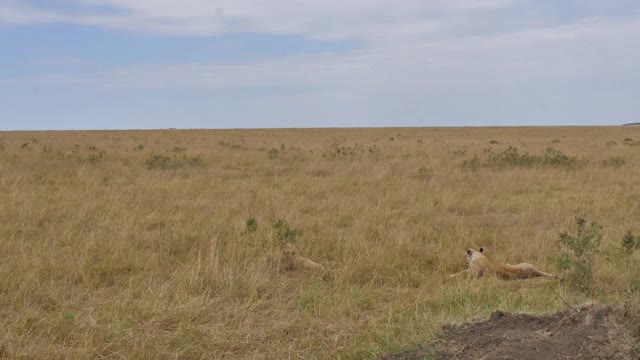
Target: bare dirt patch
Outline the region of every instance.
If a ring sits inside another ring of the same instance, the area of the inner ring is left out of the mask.
[[[404,359],[562,359],[640,359],[640,314],[623,308],[601,305],[589,305],[575,310],[573,309],[546,316],[523,314],[511,314],[498,311],[494,312],[488,320],[469,324],[445,326],[443,338],[432,343],[422,349],[389,355],[384,358],[389,360]]]

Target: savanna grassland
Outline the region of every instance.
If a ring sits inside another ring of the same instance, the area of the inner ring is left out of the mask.
[[[124,359],[199,358],[370,358],[428,342],[438,335],[443,324],[487,317],[493,311],[551,313],[589,300],[637,306],[640,302],[640,250],[624,234],[640,235],[640,127],[548,128],[193,130],[63,132],[0,132],[0,354],[6,358],[120,358]],[[576,216],[601,224],[603,240],[594,256],[588,287],[550,278],[507,282],[490,277],[477,280],[447,277],[464,268],[464,248],[469,244],[485,245],[494,259],[508,263],[529,262],[548,272],[569,272],[559,233],[577,234]],[[275,250],[284,241],[293,242],[306,256],[331,270],[330,275],[304,271],[280,271]]]

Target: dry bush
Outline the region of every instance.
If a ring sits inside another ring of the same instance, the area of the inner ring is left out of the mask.
[[[303,358],[368,358],[432,338],[445,322],[486,317],[492,310],[550,312],[565,307],[556,292],[569,302],[584,300],[560,282],[540,280],[505,282],[490,278],[477,281],[446,277],[464,267],[464,247],[471,242],[488,246],[497,261],[527,262],[553,271],[560,249],[558,233],[572,229],[575,214],[584,214],[604,226],[603,253],[594,263],[592,296],[604,302],[638,301],[639,283],[638,252],[621,255],[612,250],[628,230],[640,233],[639,146],[608,146],[612,140],[626,145],[625,138],[640,138],[640,128],[348,129],[188,131],[0,132],[0,252],[0,322],[3,331],[0,355],[9,358]],[[332,270],[329,278],[294,272],[279,272],[272,259],[284,227],[273,226],[282,219],[295,234],[296,246],[309,258]],[[542,166],[483,166],[491,154],[503,154],[511,146],[524,153],[571,165],[575,156],[581,166],[554,166],[541,160]],[[460,167],[461,160],[478,158],[474,172]],[[550,142],[558,152],[548,153]]]

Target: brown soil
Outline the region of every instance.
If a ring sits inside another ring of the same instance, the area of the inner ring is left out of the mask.
[[[628,359],[640,359],[640,315],[624,309],[601,305],[588,305],[578,309],[569,310],[546,316],[522,314],[511,314],[498,311],[491,314],[490,320],[462,325],[452,325],[445,327],[443,338],[432,343],[422,349],[389,355],[384,358],[388,360],[405,359]]]

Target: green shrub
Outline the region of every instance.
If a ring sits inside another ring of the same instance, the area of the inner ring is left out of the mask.
[[[252,233],[256,231],[257,231],[258,224],[254,217],[250,217],[246,222],[246,230],[248,233]]]
[[[629,230],[622,239],[622,245],[623,249],[627,251],[629,253],[633,251],[633,250],[640,249],[640,236],[636,236]]]
[[[412,178],[423,181],[427,182],[432,179],[434,172],[431,168],[420,167],[418,171],[416,173],[412,174]]]
[[[145,162],[145,163],[148,169],[152,170],[154,169],[158,169],[165,170],[173,167],[171,159],[169,157],[162,155],[154,155],[149,159]]]
[[[536,164],[540,162],[540,160],[526,152],[522,154],[519,153],[517,148],[510,146],[506,150],[501,153],[497,154],[492,153],[490,154],[486,164],[491,167],[497,168],[516,167],[531,167]]]
[[[297,232],[289,227],[286,221],[282,219],[278,219],[273,225],[273,229],[275,233],[276,240],[280,243],[294,243],[296,240]]]
[[[162,155],[155,154],[145,162],[146,165],[149,170],[166,170],[175,169],[186,166],[197,167],[204,166],[205,163],[203,158],[199,156],[190,157],[184,156],[181,158],[172,158]]]
[[[624,157],[616,156],[604,161],[603,160],[603,164],[606,166],[610,166],[615,168],[619,168],[625,165],[626,164],[626,160]]]
[[[581,164],[576,157],[566,155],[559,150],[552,148],[547,148],[543,156],[530,155],[528,152],[520,153],[516,147],[510,146],[507,149],[499,153],[495,153],[492,149],[486,149],[483,151],[489,155],[483,163],[475,156],[471,159],[465,160],[462,165],[464,169],[476,170],[480,166],[496,169],[517,168],[530,168],[535,166],[558,167],[573,167]]]
[[[280,152],[277,148],[273,148],[269,150],[268,149],[267,153],[270,159],[271,158],[277,158],[279,156]]]
[[[478,157],[474,155],[474,157],[470,159],[464,160],[462,164],[463,169],[468,170],[475,171],[479,168],[480,164],[480,161]]]
[[[565,231],[559,234],[559,241],[564,248],[564,252],[557,261],[560,268],[568,270],[567,279],[570,285],[586,292],[591,290],[594,270],[594,261],[603,238],[603,227],[595,222],[591,222],[587,228],[587,220],[580,217],[575,217],[577,231],[575,235],[570,234]]]
[[[544,158],[542,159],[542,163],[549,166],[566,166],[568,167],[576,165],[578,161],[575,157],[571,157],[554,148],[547,148],[544,155]]]

